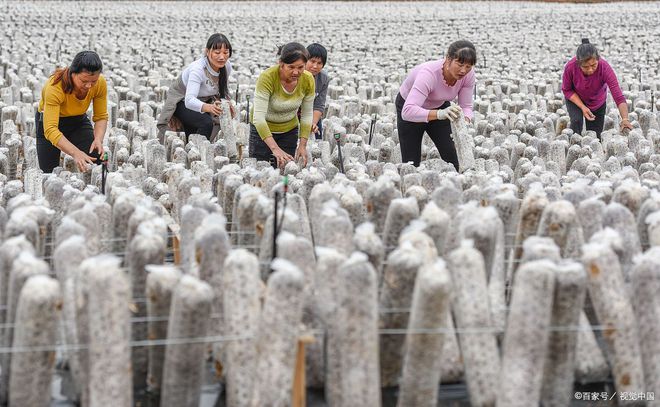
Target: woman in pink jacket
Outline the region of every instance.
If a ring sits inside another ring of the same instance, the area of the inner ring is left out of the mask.
[[[450,44],[445,58],[424,63],[414,67],[402,84],[396,100],[397,116],[397,126],[403,163],[411,162],[416,166],[420,165],[422,139],[425,131],[437,148],[443,160],[454,165],[457,171],[459,170],[458,159],[454,143],[451,137],[451,121],[456,120],[462,110],[467,120],[473,118],[473,90],[475,83],[475,74],[472,68],[476,64],[477,56],[475,46],[469,41],[461,40]],[[458,97],[458,106],[449,103]]]
[[[575,56],[565,65],[562,81],[562,90],[566,99],[567,110],[570,118],[570,128],[576,133],[581,134],[583,127],[583,119],[586,119],[586,129],[595,131],[599,139],[604,126],[604,118],[606,111],[607,87],[609,89],[622,118],[620,130],[626,129],[633,129],[628,117],[628,109],[626,100],[621,90],[615,73],[607,61],[600,56],[596,47],[585,38],[578,48]]]

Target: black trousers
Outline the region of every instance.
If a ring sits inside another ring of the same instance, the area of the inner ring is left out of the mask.
[[[277,162],[270,149],[266,143],[261,139],[255,126],[251,124],[250,127],[249,150],[249,155],[251,158],[255,158],[259,161],[269,161],[273,167],[277,168]],[[273,134],[273,137],[278,146],[289,155],[294,156],[297,147],[298,139],[298,127],[296,127],[286,133]]]
[[[421,149],[424,132],[428,134],[438,150],[442,159],[446,162],[452,164],[458,172],[459,164],[456,149],[451,134],[451,125],[449,120],[436,120],[426,123],[420,123],[407,121],[402,118],[402,111],[405,101],[399,93],[396,100],[397,118],[397,126],[402,159],[402,163],[413,162],[414,166],[419,166],[421,159]],[[441,106],[436,109],[440,109],[448,107],[451,104],[447,101]]]
[[[211,115],[208,113],[200,113],[187,108],[183,99],[177,103],[174,115],[180,120],[184,127],[184,131],[187,137],[191,134],[199,134],[204,136],[208,139],[210,139],[213,127],[213,123]]]
[[[592,112],[596,118],[593,121],[585,120],[581,109],[574,103],[566,98],[566,101],[567,110],[570,118],[570,127],[574,133],[581,134],[583,127],[583,123],[586,122],[586,131],[595,131],[599,139],[604,127],[604,119],[606,112],[606,102],[600,107]]]
[[[95,158],[99,158],[98,151],[88,153],[94,138],[93,127],[87,115],[79,115],[81,116],[60,117],[59,120],[58,128],[66,139],[84,153]],[[59,165],[61,151],[45,138],[43,122],[43,114],[37,111],[35,115],[36,135],[36,144],[38,160],[40,169],[45,173],[52,173],[53,169]]]

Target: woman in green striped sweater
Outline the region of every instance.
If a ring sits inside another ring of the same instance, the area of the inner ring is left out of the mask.
[[[279,63],[263,71],[257,80],[252,111],[249,150],[250,157],[271,162],[274,166],[283,167],[291,160],[301,161],[304,167],[307,163],[307,141],[312,127],[313,103],[315,96],[315,81],[311,73],[304,71],[309,54],[304,46],[294,42],[281,47],[279,51]],[[297,115],[298,109],[301,111],[300,121]]]

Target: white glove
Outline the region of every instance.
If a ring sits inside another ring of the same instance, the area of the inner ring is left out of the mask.
[[[448,107],[444,109],[437,110],[437,120],[449,120],[453,122],[459,118],[462,110],[458,105],[453,105],[453,104]]]

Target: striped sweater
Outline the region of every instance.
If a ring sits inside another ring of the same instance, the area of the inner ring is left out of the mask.
[[[293,92],[289,93],[281,86],[278,64],[267,69],[260,74],[256,84],[251,121],[257,130],[261,138],[265,139],[272,136],[272,133],[285,133],[300,125],[299,137],[308,138],[311,128],[313,116],[313,104],[315,96],[315,80],[311,73],[306,71],[301,75]],[[301,111],[300,123],[297,114],[299,107]]]

